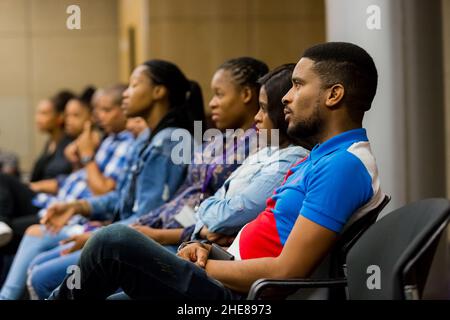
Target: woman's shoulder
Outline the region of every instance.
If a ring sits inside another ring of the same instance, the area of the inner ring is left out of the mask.
[[[177,145],[181,143],[183,144],[183,139],[189,139],[188,142],[192,144],[192,137],[188,130],[179,128],[169,127],[163,129],[157,133],[152,139],[151,143],[149,147],[160,150],[166,154],[170,154],[173,148]]]
[[[305,149],[304,147],[293,145],[289,145],[288,147],[279,149],[278,151],[280,157],[292,157],[290,156],[299,157],[305,157],[309,154],[309,150]]]
[[[282,148],[273,146],[264,148],[259,150],[254,156],[255,158],[262,159],[266,161],[270,161],[270,159],[282,159],[296,157],[294,158],[304,157],[308,155],[309,151],[301,146],[289,145],[288,147]]]
[[[157,132],[153,139],[154,140],[161,140],[168,141],[172,140],[179,141],[179,136],[186,135],[186,137],[192,138],[192,136],[188,130],[181,128],[171,127],[167,127]],[[176,140],[173,136],[174,133],[176,133]]]

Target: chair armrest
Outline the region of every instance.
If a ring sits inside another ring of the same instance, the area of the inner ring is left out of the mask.
[[[345,288],[347,285],[347,278],[334,278],[332,279],[260,279],[254,282],[251,287],[247,299],[248,300],[275,299],[284,299],[289,295],[300,289],[319,288]]]

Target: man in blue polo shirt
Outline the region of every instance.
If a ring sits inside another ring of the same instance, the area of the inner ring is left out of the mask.
[[[360,47],[349,43],[324,43],[307,49],[295,67],[292,77],[292,88],[283,99],[286,120],[289,124],[287,133],[315,146],[309,157],[293,166],[286,175],[284,182],[267,201],[267,207],[256,219],[243,227],[228,250],[238,261],[213,260],[208,258],[211,248],[210,244],[192,242],[179,249],[178,258],[153,241],[125,226],[111,226],[101,231],[88,242],[80,258],[81,276],[80,289],[69,289],[66,280],[54,294],[55,298],[104,298],[121,288],[132,298],[215,299],[231,299],[247,293],[252,283],[261,278],[307,278],[333,246],[339,233],[352,215],[366,212],[378,206],[383,200],[376,166],[362,122],[365,111],[369,110],[377,88],[377,71],[371,56]]]

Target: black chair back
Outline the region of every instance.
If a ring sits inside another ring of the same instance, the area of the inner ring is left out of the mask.
[[[330,253],[316,269],[311,278],[314,279],[326,279],[330,280],[345,277],[345,263],[347,252],[365,231],[374,223],[381,212],[392,198],[386,194],[382,202],[375,208],[368,212],[351,218],[344,228],[339,238]],[[283,286],[283,281],[289,282],[289,280],[280,280],[282,279],[265,284],[257,294],[257,299],[270,299],[277,300],[289,297],[293,299],[322,299],[326,298],[336,300],[346,300],[346,292],[344,288],[333,288],[325,290],[322,288],[320,293],[316,290],[299,290],[290,285]]]
[[[448,240],[446,236],[442,237],[449,222],[450,216],[450,202],[446,199],[426,199],[407,205],[388,214],[371,226],[359,239],[350,250],[347,256],[347,269],[348,291],[350,299],[400,299],[421,298],[436,248],[440,239]]]

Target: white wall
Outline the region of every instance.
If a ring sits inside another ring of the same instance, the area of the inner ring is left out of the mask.
[[[409,202],[423,198],[435,196],[445,196],[445,158],[443,98],[443,82],[441,4],[439,0],[422,1],[418,0],[326,0],[327,41],[347,41],[356,43],[366,49],[374,58],[379,74],[378,91],[371,111],[367,113],[364,121],[379,167],[382,186],[385,192],[392,196],[392,201],[385,212]],[[369,30],[366,25],[366,21],[370,15],[365,11],[370,4],[380,6],[381,30]]]
[[[15,151],[19,156],[24,170],[28,171],[43,145],[44,136],[38,133],[34,124],[34,112],[37,102],[63,88],[79,91],[87,84],[99,86],[109,85],[118,81],[118,31],[117,0],[0,0],[0,59],[1,63],[0,82],[0,148]],[[78,4],[81,9],[81,30],[67,30],[66,21],[69,16],[65,11],[70,4]]]

